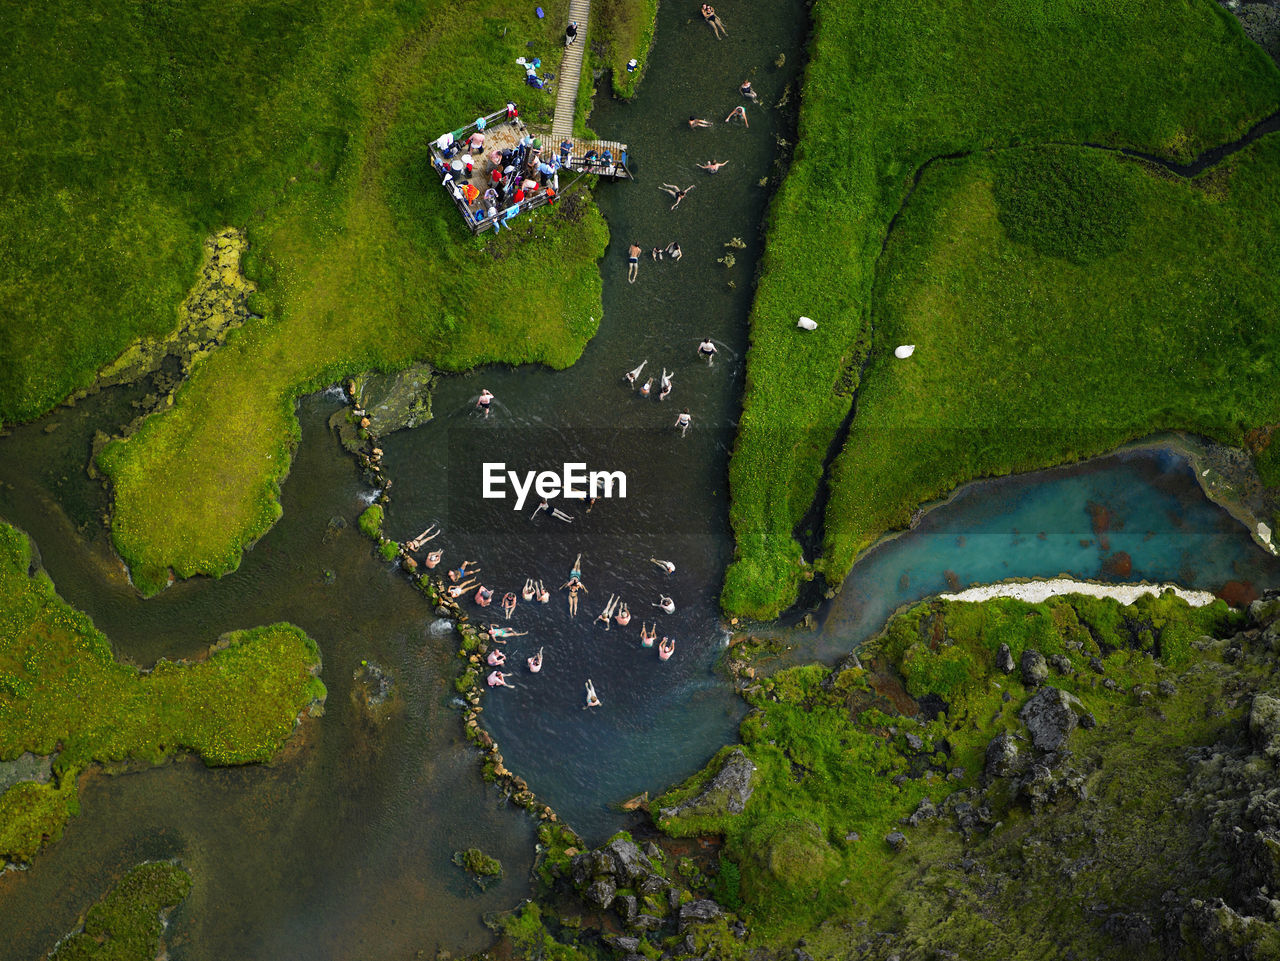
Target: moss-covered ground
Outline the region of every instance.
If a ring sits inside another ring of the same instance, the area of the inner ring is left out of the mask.
[[[317,676],[320,659],[315,643],[298,628],[284,623],[227,634],[206,659],[191,664],[161,660],[146,674],[115,659],[109,642],[84,614],[65,604],[43,571],[31,572],[32,554],[28,538],[8,525],[0,525],[0,759],[10,760],[25,752],[56,756],[50,783],[20,782],[0,796],[0,857],[17,861],[30,860],[45,838],[58,838],[66,819],[77,811],[76,776],[90,764],[109,762],[159,763],[179,752],[195,752],[210,766],[268,761],[293,732],[299,713],[326,694]]]
[[[730,471],[737,558],[727,575],[722,602],[728,611],[769,618],[792,601],[806,565],[794,532],[815,500],[827,451],[848,413],[871,346],[882,356],[897,344],[871,325],[872,288],[884,238],[920,167],[935,157],[1006,146],[1066,143],[1130,146],[1180,161],[1238,137],[1280,103],[1280,72],[1244,35],[1232,17],[1210,1],[1013,0],[995,5],[954,2],[913,7],[881,0],[816,0],[794,162],[774,203],[752,320],[744,409]],[[827,548],[832,577],[842,574],[872,525],[855,521],[866,486],[909,483],[881,473],[932,472],[953,450],[917,436],[883,438],[882,447],[898,444],[873,476],[855,476],[854,457],[832,477],[831,501],[836,506]],[[1000,340],[1000,361],[1038,378],[1050,360],[1028,350],[1042,320],[1038,287],[1015,283],[1020,263],[985,260],[964,281],[973,288],[1004,288],[1000,318],[992,321],[962,313],[944,298],[930,306],[929,320],[959,332],[971,323],[1001,323],[1018,335]],[[1226,293],[1214,307],[1226,316],[1180,315],[1181,336],[1217,348],[1218,325],[1249,327],[1260,276],[1273,256],[1242,231],[1231,238],[1241,256],[1231,272],[1254,288],[1243,306]],[[1184,411],[1211,407],[1216,392],[1202,380],[1173,377],[1165,403],[1133,409],[1129,430],[1169,425]],[[1180,243],[1159,264],[1160,277],[1171,290],[1205,284],[1229,290],[1233,280],[1207,271],[1200,250],[1188,260]],[[1134,349],[1127,332],[1101,321],[1089,352],[1127,364]],[[1129,279],[1094,263],[1077,274],[1115,304],[1129,296]],[[1124,241],[1153,239],[1147,230],[1172,223],[1169,209],[1138,209]],[[1196,202],[1150,186],[1132,194],[1193,216]],[[1035,210],[1055,247],[1070,251],[1078,239],[1044,208]],[[1233,202],[1258,222],[1269,199],[1239,191]],[[982,460],[980,453],[971,459],[978,474],[1010,467],[1002,459]],[[1027,383],[967,384],[962,389],[1027,391]],[[1080,432],[1113,436],[1085,410]],[[818,320],[816,332],[795,330],[800,314]],[[1136,349],[1164,356],[1166,336]],[[1079,411],[1083,392],[1072,395],[1063,385],[1067,406]],[[938,254],[953,241],[944,222]],[[1252,366],[1235,376],[1258,378]]]
[[[277,485],[287,471],[296,433],[294,398],[352,371],[399,368],[426,357],[448,371],[496,361],[567,366],[578,357],[600,314],[599,258],[608,234],[589,196],[579,195],[514,222],[517,229],[475,241],[464,231],[429,167],[427,141],[516,99],[530,122],[550,120],[551,92],[529,89],[515,58],[540,55],[551,71],[558,64],[566,1],[550,0],[540,21],[531,5],[489,0],[460,7],[444,0],[413,0],[388,6],[279,0],[242,9],[207,3],[162,6],[109,3],[84,16],[79,9],[31,8],[5,20],[5,61],[13,65],[0,132],[8,146],[0,172],[7,202],[0,224],[10,268],[0,282],[0,370],[8,387],[0,406],[3,421],[33,417],[81,386],[140,335],[162,336],[177,324],[178,306],[194,281],[202,240],[228,224],[247,229],[251,246],[243,267],[260,287],[251,304],[260,315],[199,362],[170,407],[101,457],[114,486],[113,538],[143,591],[159,590],[170,567],[182,576],[234,570],[243,545],[259,537],[278,516]]]
[[[164,926],[160,914],[178,905],[188,894],[191,884],[190,875],[178,865],[164,862],[149,862],[134,868],[85,914],[82,929],[62,941],[47,957],[59,961],[149,961],[162,956]]]
[[[781,671],[748,691],[753,710],[740,727],[743,749],[757,767],[753,792],[743,812],[671,818],[659,825],[674,835],[720,833],[751,940],[721,944],[726,958],[763,947],[784,953],[800,939],[812,957],[1045,957],[1049,956],[1162,957],[1152,945],[1125,946],[1106,923],[1115,912],[1150,912],[1168,889],[1183,898],[1223,896],[1232,886],[1201,824],[1173,802],[1188,788],[1187,750],[1238,734],[1252,691],[1274,689],[1273,659],[1252,665],[1204,637],[1231,635],[1243,620],[1220,602],[1198,610],[1169,595],[1124,607],[1112,601],[1069,596],[1034,605],[1008,599],[976,604],[932,602],[916,605],[893,619],[857,665],[830,669],[816,665]],[[1074,730],[1055,776],[1079,778],[1059,800],[1028,802],[1008,779],[984,777],[984,752],[996,733],[1027,737],[1018,713],[1032,693],[1017,670],[1007,675],[996,667],[996,653],[1005,643],[1016,663],[1027,648],[1062,657],[1045,682],[1075,695],[1097,726]],[[655,811],[697,794],[719,765],[714,760],[702,774],[654,802]],[[910,827],[901,823],[927,798],[943,813]],[[960,801],[985,811],[970,830],[963,830]],[[885,841],[891,831],[903,831],[907,842],[897,851]]]
[[[974,477],[1033,469],[1098,453],[1160,429],[1186,429],[1241,447],[1250,428],[1280,420],[1272,366],[1280,348],[1280,328],[1269,318],[1280,297],[1280,138],[1267,136],[1209,174],[1188,182],[1106,152],[1072,148],[1018,150],[932,165],[907,205],[881,262],[873,312],[875,340],[848,441],[833,469],[823,566],[830,581],[842,579],[858,553],[888,529],[905,527],[913,508]],[[892,357],[896,344],[917,345],[907,362]]]
[[[589,40],[592,56],[586,58],[595,68],[610,71],[613,92],[617,97],[629,98],[634,95],[643,75],[654,32],[659,0],[592,0]],[[626,65],[632,59],[637,60],[637,69],[629,72]]]

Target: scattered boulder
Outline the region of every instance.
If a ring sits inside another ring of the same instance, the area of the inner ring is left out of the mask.
[[[718,773],[709,781],[698,795],[670,808],[660,810],[660,819],[666,819],[688,815],[710,815],[739,814],[744,810],[753,790],[753,775],[757,768],[740,748],[736,748],[727,755]]]
[[[1018,747],[1012,736],[1005,731],[993,737],[986,750],[984,771],[988,777],[1009,777],[1016,773],[1020,766],[1020,760]]]
[[[1069,676],[1074,674],[1075,670],[1070,658],[1061,654],[1055,654],[1050,656],[1048,660],[1053,669],[1059,674],[1065,676]]]
[[[635,843],[629,840],[619,838],[610,842],[604,849],[616,864],[616,868],[609,873],[615,873],[631,881],[654,873],[654,867],[651,861],[643,854]]]
[[[1105,674],[1105,666],[1099,657],[1095,656],[1091,656],[1089,660],[1090,668],[1096,673],[1100,675]]]
[[[906,846],[908,842],[905,834],[899,831],[894,831],[885,836],[885,841],[892,849],[896,851]]]
[[[635,916],[629,923],[629,928],[633,930],[642,932],[659,930],[664,924],[661,918],[648,914],[640,913]]]
[[[1097,721],[1094,715],[1090,712],[1085,712],[1079,716],[1079,723],[1082,728],[1087,729],[1094,729],[1097,725]]]
[[[1174,695],[1178,692],[1176,686],[1172,681],[1167,679],[1162,679],[1157,685],[1157,692],[1164,697],[1169,697]]]
[[[923,822],[937,817],[938,810],[929,797],[925,797],[920,802],[914,813],[908,817],[902,819],[902,823],[915,827],[919,826]]]
[[[658,874],[651,874],[640,879],[636,886],[636,890],[642,895],[651,895],[656,894],[665,888],[670,883]]]
[[[908,747],[914,751],[923,751],[925,746],[923,739],[917,734],[909,732],[904,736]]]
[[[704,899],[689,902],[681,906],[679,912],[679,920],[682,927],[691,923],[705,923],[715,920],[724,914],[723,910],[715,901]]]
[[[613,879],[608,877],[601,877],[591,883],[584,893],[584,897],[590,902],[599,906],[602,910],[607,908],[611,905],[615,898],[617,886]]]
[[[1015,667],[1015,663],[1008,645],[1003,643],[999,647],[996,656],[995,663],[998,669],[1006,675],[1012,673]]]
[[[1047,679],[1049,673],[1047,663],[1043,655],[1034,649],[1029,649],[1023,652],[1020,663],[1022,678],[1025,685],[1029,687],[1037,686]]]
[[[640,943],[640,939],[636,937],[624,935],[613,935],[604,937],[605,942],[612,947],[623,952],[632,953],[638,952]]]
[[[1034,746],[1039,750],[1053,751],[1063,746],[1069,735],[1078,724],[1077,709],[1083,710],[1083,705],[1072,695],[1055,687],[1043,687],[1023,707],[1019,716],[1027,726]]]

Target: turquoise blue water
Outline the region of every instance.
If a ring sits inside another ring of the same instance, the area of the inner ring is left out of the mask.
[[[1243,526],[1202,494],[1187,460],[1170,449],[1127,451],[1076,466],[977,483],[963,490],[952,501],[927,514],[915,529],[874,549],[855,566],[838,596],[821,611],[821,632],[797,636],[798,656],[838,657],[879,631],[890,613],[901,605],[942,591],[1014,577],[1031,578],[1064,575],[1110,582],[1167,581],[1217,592],[1233,581],[1257,591],[1280,585],[1280,561],[1257,546]],[[1114,572],[1118,552],[1129,555],[1133,570],[1123,578]],[[1094,518],[1105,515],[1107,531],[1095,531]]]

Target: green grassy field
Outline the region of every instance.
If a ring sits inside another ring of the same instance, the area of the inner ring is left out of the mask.
[[[592,48],[603,48],[603,55],[591,58],[600,68],[611,71],[612,89],[616,96],[626,98],[633,96],[643,75],[654,31],[659,0],[593,0],[589,41]],[[627,63],[633,58],[638,61],[638,68],[632,72],[627,71]]]
[[[558,206],[518,219],[516,231],[476,241],[463,231],[429,169],[425,142],[515,98],[530,121],[550,119],[551,95],[527,87],[516,57],[540,55],[553,71],[561,49],[565,0],[546,3],[547,19],[507,0],[467,6],[429,0],[382,6],[332,1],[315,4],[110,6],[94,18],[33,11],[7,33],[11,62],[24,64],[10,98],[6,176],[16,201],[1,215],[0,230],[20,269],[1,280],[0,353],[9,390],[0,418],[33,417],[85,382],[140,334],[161,335],[177,323],[177,306],[192,282],[203,237],[228,223],[247,228],[251,244],[244,269],[260,285],[252,306],[262,314],[199,363],[171,407],[103,454],[101,465],[114,486],[113,536],[140,589],[150,594],[164,586],[172,569],[182,576],[233,570],[243,545],[259,537],[278,516],[277,486],[287,472],[297,431],[292,405],[299,394],[361,370],[398,368],[423,358],[448,371],[490,362],[571,364],[597,327],[601,298],[596,262],[607,241],[607,230],[589,198],[567,195]]]
[[[283,623],[228,634],[207,659],[189,664],[161,660],[147,674],[115,660],[109,641],[84,614],[67,606],[43,571],[30,576],[31,548],[26,536],[7,525],[0,525],[0,759],[10,760],[28,751],[38,755],[57,754],[50,783],[20,782],[0,796],[0,859],[29,861],[45,838],[59,838],[64,821],[78,810],[75,777],[91,763],[125,761],[157,764],[177,753],[192,751],[210,765],[242,764],[269,760],[292,733],[299,713],[326,693],[316,675],[321,658],[313,641],[297,627]]]
[[[1232,17],[1207,0],[1100,2],[1012,0],[989,6],[950,1],[918,9],[876,0],[818,0],[813,7],[815,30],[805,77],[796,157],[770,213],[768,241],[752,316],[744,410],[730,469],[736,559],[727,574],[722,603],[729,612],[771,617],[793,600],[806,565],[792,533],[815,498],[825,455],[850,407],[872,341],[871,310],[875,267],[890,219],[900,206],[918,167],[935,156],[995,147],[1057,142],[1134,146],[1175,159],[1188,159],[1208,146],[1231,141],[1280,103],[1280,72],[1243,35]],[[829,572],[836,577],[861,544],[840,533],[828,537]],[[1198,265],[1171,261],[1162,268],[1179,284],[1191,282]],[[930,451],[904,448],[896,453],[898,469],[909,473]],[[848,505],[859,495],[840,486],[853,472],[847,468],[837,477],[833,497]],[[813,316],[820,325],[812,334],[795,330],[797,316]],[[1006,323],[1020,327],[1029,316],[1014,302]]]
[[[1046,957],[1068,945],[1090,956],[1115,956],[1099,925],[1081,922],[1081,906],[1099,896],[1115,907],[1158,899],[1183,857],[1207,877],[1194,880],[1202,895],[1223,879],[1209,879],[1197,832],[1170,802],[1185,782],[1183,746],[1210,743],[1219,730],[1248,711],[1238,705],[1224,718],[1203,708],[1226,682],[1199,663],[1206,657],[1191,646],[1204,635],[1224,636],[1242,622],[1222,601],[1198,610],[1170,595],[1125,606],[1109,600],[1063,596],[1038,605],[1003,599],[980,604],[925,602],[900,613],[861,653],[865,666],[839,670],[813,664],[778,672],[747,694],[753,710],[739,728],[743,748],[756,766],[751,797],[742,813],[689,816],[661,821],[660,826],[673,835],[720,834],[752,936],[745,946],[727,945],[724,957],[749,957],[754,948],[786,948],[802,936],[814,958],[863,956],[852,945],[877,931],[908,931],[914,950],[901,941],[869,956],[935,957],[930,947],[958,950],[963,957]],[[982,792],[985,748],[998,732],[1024,730],[1017,713],[1033,691],[994,666],[999,645],[1008,644],[1016,662],[1026,648],[1069,659],[1073,674],[1053,673],[1048,683],[1073,693],[1098,724],[1072,734],[1071,749],[1098,769],[1090,784],[1105,803],[1086,812],[1069,802],[1048,809],[1038,825],[1004,783]],[[1060,877],[1045,878],[1022,846],[1030,837],[1049,836],[1065,844],[1054,828],[1083,819],[1115,834],[1092,834],[1094,859],[1071,888],[1071,901],[1046,895],[1063,889]],[[901,827],[925,796],[939,807],[948,795],[976,787],[971,804],[988,803],[998,827],[963,840],[949,815],[920,827]],[[1178,695],[1161,700],[1164,723],[1153,723],[1153,708],[1133,691],[1173,678]],[[654,811],[697,793],[718,764],[714,761],[705,772],[653,802]],[[909,697],[941,696],[946,709],[932,721],[910,716],[916,709]],[[893,830],[907,831],[908,847],[896,853],[883,839]],[[1088,662],[1094,656],[1121,692],[1108,691]],[[983,871],[968,876],[957,864],[967,854],[983,861]],[[1250,667],[1254,681],[1270,685],[1265,673]],[[1159,856],[1132,856],[1145,844]]]
[[[1180,427],[1240,446],[1247,428],[1280,420],[1280,400],[1274,389],[1280,332],[1272,313],[1280,297],[1280,137],[1264,138],[1197,182],[1179,181],[1103,152],[1083,149],[1021,150],[936,165],[927,172],[898,224],[881,264],[873,309],[874,344],[849,439],[833,470],[833,496],[827,508],[825,571],[832,581],[842,578],[857,554],[888,529],[905,526],[912,508],[976,476],[1032,469],[1104,451],[1157,430]],[[894,344],[915,343],[917,352],[905,362],[891,356]],[[1029,211],[1059,208],[1049,229]]]

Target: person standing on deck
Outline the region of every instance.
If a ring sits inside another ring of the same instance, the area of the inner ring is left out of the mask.
[[[560,162],[562,167],[568,167],[572,153],[573,145],[572,140],[566,139],[560,144]]]

